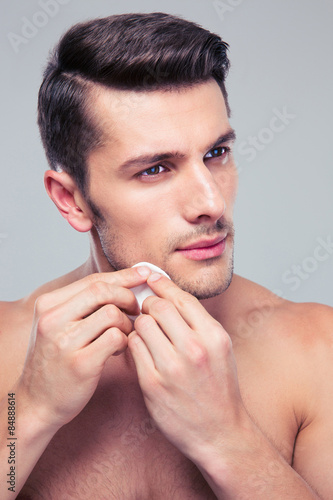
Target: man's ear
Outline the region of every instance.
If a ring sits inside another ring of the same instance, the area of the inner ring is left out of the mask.
[[[45,187],[49,196],[57,207],[60,213],[69,223],[73,228],[80,232],[87,232],[92,228],[93,224],[90,214],[81,194],[72,178],[65,172],[58,172],[51,170],[45,171],[44,180]]]

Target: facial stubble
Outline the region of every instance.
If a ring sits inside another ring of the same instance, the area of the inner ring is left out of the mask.
[[[182,242],[193,240],[193,234],[180,237],[174,238],[162,246],[167,248],[163,262],[156,262],[156,257],[148,251],[145,253],[144,257],[139,259],[141,261],[147,261],[159,266],[169,275],[173,282],[183,290],[195,296],[198,300],[202,300],[212,298],[224,292],[229,286],[232,280],[234,268],[234,227],[232,223],[222,220],[218,220],[212,227],[198,226],[195,232],[196,237],[215,235],[224,231],[228,230],[227,243],[229,250],[229,256],[224,255],[202,262],[203,270],[199,278],[185,279],[184,276],[173,270],[168,264],[170,257],[176,248],[180,246]],[[94,216],[94,225],[98,235],[103,253],[110,266],[110,271],[116,271],[128,268],[138,262],[136,254],[136,249],[127,249],[126,256],[124,250],[126,243],[122,234],[112,232],[112,222],[108,224],[98,208],[90,201],[90,206]]]

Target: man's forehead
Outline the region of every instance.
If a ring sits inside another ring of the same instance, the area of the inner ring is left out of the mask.
[[[125,143],[131,138],[153,144],[155,139],[157,148],[167,138],[190,135],[197,128],[200,134],[211,127],[210,141],[215,140],[222,133],[227,133],[230,128],[223,94],[215,80],[194,85],[188,88],[177,88],[170,90],[138,91],[132,91],[103,88],[98,90],[94,97],[93,111],[99,128],[103,134],[103,143]]]
[[[115,117],[125,119],[132,117],[141,112],[146,112],[150,110],[156,112],[166,110],[170,110],[170,103],[175,102],[177,107],[171,111],[178,113],[182,112],[178,108],[179,105],[189,108],[197,109],[201,102],[208,99],[210,101],[214,96],[214,105],[218,100],[221,105],[225,107],[224,97],[220,88],[215,80],[208,80],[210,81],[195,84],[185,87],[177,87],[165,89],[149,90],[123,90],[114,88],[110,88],[98,85],[93,93],[94,109],[100,118],[110,118]]]

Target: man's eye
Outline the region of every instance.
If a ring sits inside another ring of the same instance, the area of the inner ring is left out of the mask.
[[[205,158],[214,158],[228,155],[230,152],[231,151],[230,147],[224,146],[225,147],[221,147],[215,148],[208,153]]]
[[[157,165],[149,168],[142,172],[141,173],[140,175],[145,176],[152,176],[157,175],[166,169],[162,166],[161,165]]]

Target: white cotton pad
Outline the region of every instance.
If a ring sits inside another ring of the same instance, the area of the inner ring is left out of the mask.
[[[146,282],[144,284],[131,288],[138,302],[141,311],[143,302],[148,296],[152,296],[156,295],[150,288]],[[143,266],[148,267],[151,271],[159,273],[170,279],[170,277],[161,269],[159,267],[147,262],[141,262],[131,266],[134,267]],[[133,320],[135,320],[137,316],[127,315]]]

